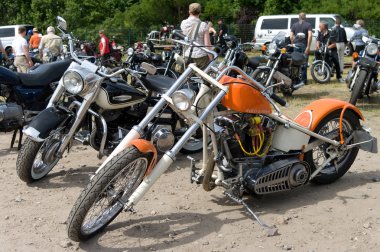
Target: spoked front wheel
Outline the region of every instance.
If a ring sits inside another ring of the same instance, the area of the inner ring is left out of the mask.
[[[330,67],[326,64],[325,63],[324,67],[322,62],[318,62],[314,64],[312,64],[311,69],[311,75],[314,81],[318,82],[319,83],[324,84],[329,82],[331,77],[331,71]]]
[[[330,161],[312,181],[318,184],[326,184],[334,182],[345,174],[349,169],[353,163],[358,153],[359,148],[355,147],[347,150],[338,150],[338,156]],[[330,138],[339,141],[340,116],[341,110],[333,112],[327,116],[319,123],[314,131],[316,133]],[[305,161],[309,163],[312,173],[329,158],[331,154],[331,145],[327,143],[323,143],[309,152],[305,153]],[[350,111],[345,111],[342,123],[342,131],[344,139],[348,139],[360,126],[359,120],[357,115]],[[355,141],[352,137],[347,144],[351,144]],[[311,139],[313,142],[315,139]]]
[[[142,181],[152,157],[152,154],[144,154],[134,147],[131,147],[115,156],[106,166],[95,175],[87,186],[82,192],[71,211],[67,221],[68,225],[68,234],[69,238],[75,241],[83,241],[90,238],[99,232],[115,219],[122,210],[126,201]]]

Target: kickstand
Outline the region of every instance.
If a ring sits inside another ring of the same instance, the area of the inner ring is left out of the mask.
[[[267,236],[273,236],[278,235],[278,228],[275,226],[270,226],[263,222],[252,209],[248,206],[244,200],[235,196],[230,192],[225,191],[224,194],[229,197],[229,198],[235,202],[244,206],[245,208],[255,219],[262,227],[266,228],[267,232]]]
[[[23,135],[22,128],[17,128],[19,129],[14,130],[12,137],[10,148],[13,148],[14,147],[15,139],[16,141],[17,132],[19,132],[18,150],[22,149],[21,148]]]

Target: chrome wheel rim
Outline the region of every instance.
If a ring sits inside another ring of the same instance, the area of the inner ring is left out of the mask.
[[[140,157],[127,165],[108,183],[89,209],[83,221],[81,228],[81,232],[86,235],[92,234],[101,228],[114,218],[123,208],[126,201],[140,183],[145,173],[149,161],[145,158]],[[143,164],[145,169],[138,168]]]

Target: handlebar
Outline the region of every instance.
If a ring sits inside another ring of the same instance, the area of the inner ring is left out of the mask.
[[[282,106],[286,107],[288,106],[287,102],[280,97],[274,93],[272,93],[270,97],[275,101]]]

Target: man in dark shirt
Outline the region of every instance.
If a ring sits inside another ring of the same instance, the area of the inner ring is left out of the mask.
[[[345,81],[342,79],[339,62],[336,45],[336,39],[337,37],[336,30],[333,30],[330,34],[327,23],[321,22],[319,26],[320,32],[319,30],[316,45],[316,49],[318,50],[322,45],[327,46],[328,50],[328,53],[331,55],[331,59],[335,66],[338,81],[343,83]],[[329,66],[330,65],[332,63],[328,62]]]
[[[228,32],[228,29],[226,25],[224,23],[222,19],[219,19],[218,22],[218,35],[220,46],[224,46],[225,45],[224,34],[225,36]]]
[[[332,29],[336,31],[336,45],[338,57],[339,58],[340,72],[343,73],[344,63],[344,53],[347,42],[347,36],[345,30],[341,25],[341,21],[339,17],[336,17],[336,21],[335,22],[336,26]]]
[[[307,83],[307,72],[308,56],[310,52],[310,47],[312,39],[312,28],[310,24],[306,20],[306,14],[304,13],[300,13],[299,16],[299,22],[296,23],[292,25],[291,30],[290,36],[291,42],[297,46],[296,50],[307,55],[307,60],[303,68],[303,80],[306,85]]]

